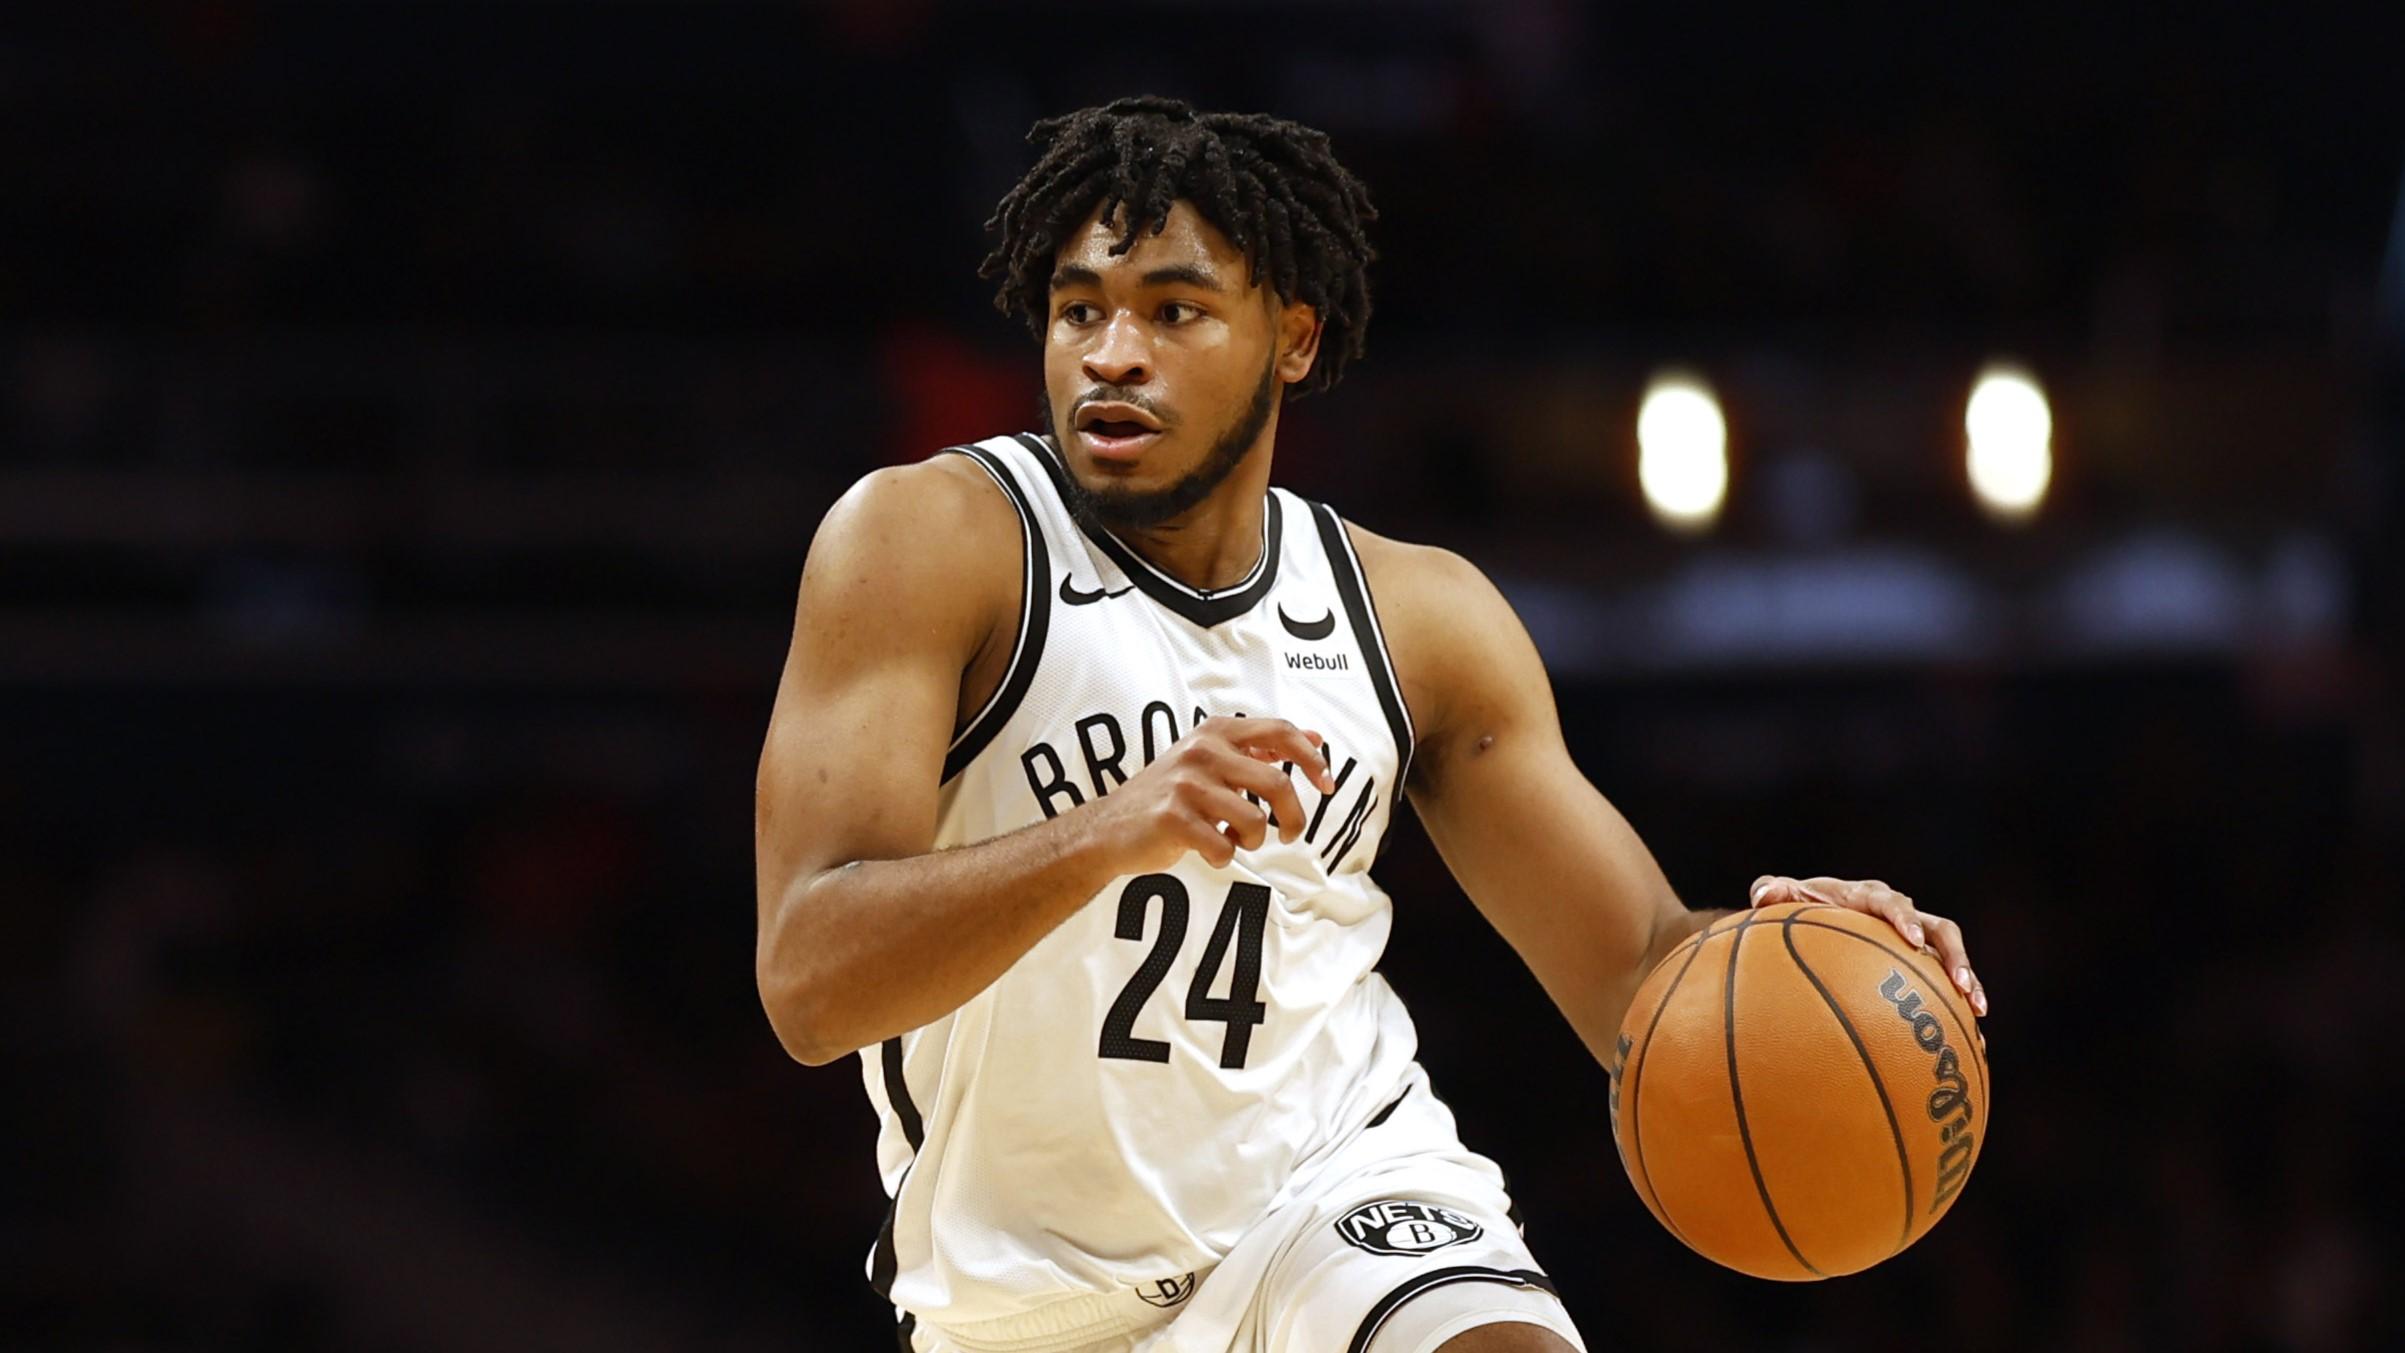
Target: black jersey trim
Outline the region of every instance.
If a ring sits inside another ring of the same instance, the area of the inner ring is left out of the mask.
[[[1021,432],[1015,438],[1041,462],[1062,504],[1082,532],[1145,596],[1205,629],[1247,613],[1271,590],[1277,575],[1282,543],[1282,507],[1277,493],[1265,493],[1262,555],[1246,579],[1223,590],[1197,590],[1157,569],[1106,530],[1081,518],[1071,509],[1066,467],[1050,440]]]
[[[1048,631],[1052,581],[1043,531],[1021,486],[997,455],[980,447],[964,446],[945,449],[970,457],[991,475],[1009,498],[1020,519],[1023,533],[1023,589],[1019,627],[1005,675],[986,704],[948,748],[940,782],[949,783],[990,744],[1022,702],[1041,658]]]
[[[902,1041],[898,1035],[884,1041],[881,1048],[882,1079],[887,1100],[915,1157],[923,1147],[924,1129],[922,1116],[911,1096],[906,1079]],[[907,1187],[911,1167],[906,1167],[898,1182],[882,1222],[872,1254],[870,1284],[880,1297],[890,1300],[890,1289],[899,1267],[894,1235],[900,1198]]]
[[[901,1038],[897,1036],[885,1040],[882,1046],[882,1062],[883,1082],[887,1097],[903,1130],[906,1141],[914,1153],[922,1148],[924,1136],[923,1120],[911,1096],[905,1075],[904,1054]]]
[[[882,1220],[871,1258],[870,1285],[880,1298],[890,1302],[892,1285],[898,1273],[898,1258],[894,1235],[900,1195],[907,1186],[910,1170],[906,1168],[896,1187],[895,1193]]]
[[[1372,1306],[1348,1344],[1348,1353],[1364,1353],[1378,1330],[1397,1309],[1410,1300],[1436,1288],[1463,1282],[1492,1282],[1537,1289],[1558,1296],[1558,1291],[1548,1276],[1536,1270],[1510,1270],[1481,1266],[1453,1266],[1419,1274],[1397,1286]]]
[[[896,1327],[898,1353],[916,1353],[913,1338],[916,1327],[915,1315],[907,1312],[900,1312]]]
[[[1393,736],[1398,757],[1397,786],[1406,784],[1415,743],[1413,728],[1363,573],[1344,526],[1334,511],[1324,503],[1311,504],[1322,544],[1366,669]]]

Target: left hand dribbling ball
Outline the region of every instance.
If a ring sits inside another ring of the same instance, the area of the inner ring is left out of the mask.
[[[1968,1006],[1931,957],[1911,948],[1884,919],[1834,906],[1784,903],[1725,917],[1677,949],[1646,977],[1622,1024],[1611,1087],[1612,1125],[1622,1161],[1647,1208],[1682,1242],[1717,1263],[1760,1278],[1805,1281],[1863,1271],[1915,1243],[1952,1207],[1987,1142],[1988,1069]]]

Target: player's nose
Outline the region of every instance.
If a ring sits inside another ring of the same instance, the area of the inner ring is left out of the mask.
[[[1097,383],[1108,385],[1140,385],[1149,379],[1148,353],[1141,329],[1130,317],[1122,315],[1114,318],[1104,326],[1084,356],[1083,363],[1086,374]]]

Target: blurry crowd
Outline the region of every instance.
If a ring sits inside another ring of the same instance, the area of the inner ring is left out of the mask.
[[[1540,591],[1665,570],[1695,548],[1653,532],[1627,483],[1625,417],[1652,362],[1704,361],[1731,393],[1740,462],[1845,465],[1846,536],[1927,540],[1994,570],[2036,572],[2091,533],[2156,520],[2243,541],[2309,530],[2338,553],[2349,613],[2311,644],[2115,658],[1556,673],[1571,748],[1697,906],[1733,905],[1762,871],[1882,876],[1962,924],[1992,995],[1993,1137],[1959,1205],[1919,1248],[1861,1278],[1791,1289],[1725,1275],[1677,1246],[1632,1197],[1608,1140],[1604,1077],[1410,828],[1379,867],[1400,914],[1386,970],[1416,1015],[1436,1088],[1511,1178],[1535,1247],[1596,1349],[2331,1352],[2405,1345],[2394,1191],[2405,781],[2398,577],[2405,411],[2371,291],[2405,159],[2390,43],[2083,14],[1992,35],[1925,18],[1861,45],[1791,15],[1724,30],[1665,10],[1550,4],[1062,7],[947,5],[313,6],[234,2],[16,11],[0,22],[0,166],[15,187],[0,226],[0,900],[23,939],[0,956],[0,1017],[20,1098],[1,1203],[0,1346],[68,1350],[883,1349],[890,1321],[862,1274],[883,1205],[857,1067],[799,1068],[781,1054],[752,993],[751,777],[807,538],[828,501],[864,469],[1030,420],[1037,377],[1023,334],[986,308],[978,224],[1023,163],[1032,118],[1144,87],[1325,124],[1384,209],[1370,358],[1344,390],[1289,410],[1280,478],[1377,529],[1448,544]],[[1951,475],[1957,377],[2000,345],[2032,357],[2062,393],[2063,502],[2023,539],[1983,533]],[[1202,32],[1221,20],[1279,26],[1276,53],[1232,70]],[[1815,546],[1742,492],[1725,532],[1743,545]]]

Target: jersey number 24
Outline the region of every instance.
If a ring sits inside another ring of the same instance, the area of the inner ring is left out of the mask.
[[[1241,1068],[1246,1061],[1251,1033],[1266,1017],[1266,1004],[1258,997],[1264,934],[1272,893],[1266,885],[1240,881],[1232,885],[1186,995],[1185,1014],[1189,1021],[1219,1021],[1227,1026],[1218,1064],[1225,1069]],[[1141,941],[1152,901],[1162,902],[1162,919],[1151,949],[1114,1002],[1101,1030],[1099,1056],[1165,1063],[1171,1058],[1169,1042],[1136,1036],[1132,1029],[1137,1015],[1168,972],[1187,932],[1190,907],[1188,889],[1177,876],[1158,872],[1132,878],[1120,897],[1115,934],[1122,940]],[[1226,998],[1209,995],[1233,944],[1235,960]]]

